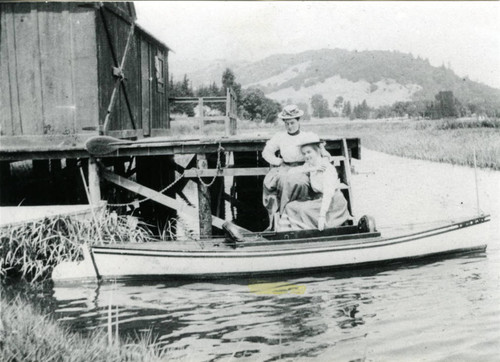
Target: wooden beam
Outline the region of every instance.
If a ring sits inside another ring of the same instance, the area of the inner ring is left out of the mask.
[[[192,168],[184,171],[184,177],[189,178],[203,177],[226,176],[256,176],[265,175],[269,172],[270,168],[268,167],[258,167],[254,168],[232,168],[214,169],[210,169]]]
[[[103,178],[115,184],[128,190],[149,198],[154,201],[166,206],[177,211],[177,213],[188,217],[197,219],[198,217],[195,209],[185,204],[156,191],[120,176],[113,173],[107,170],[102,170],[101,173]],[[222,229],[222,225],[225,221],[216,217],[212,217],[212,225],[221,229]]]
[[[173,100],[170,98],[169,100],[177,104],[195,104],[199,102],[199,100],[200,99],[196,98],[185,100]],[[211,99],[203,98],[204,102],[207,103],[224,103],[226,102],[225,98],[219,99]]]

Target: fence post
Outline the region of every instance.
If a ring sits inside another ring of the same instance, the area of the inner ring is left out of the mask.
[[[198,99],[198,107],[200,120],[199,121],[199,126],[200,130],[202,130],[204,126],[204,105],[203,98],[201,97],[199,98]]]

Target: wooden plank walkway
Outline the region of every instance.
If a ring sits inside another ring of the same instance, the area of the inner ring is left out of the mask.
[[[146,156],[165,155],[188,154],[217,153],[219,146],[224,148],[224,152],[244,152],[261,151],[269,137],[229,136],[211,136],[198,138],[164,137],[144,138],[137,142],[121,147],[116,151],[101,157]],[[85,158],[90,156],[84,146],[85,141],[93,135],[75,135],[71,137],[55,136],[40,136],[2,137],[0,144],[0,161],[12,161],[42,159]],[[353,158],[360,159],[360,138],[348,138],[346,142]],[[326,143],[326,148],[330,150],[339,150],[339,155],[343,146],[340,138],[323,137]]]
[[[92,219],[92,210],[89,204],[84,204],[82,205],[54,205],[32,206],[0,207],[0,227],[4,227],[38,221],[48,217],[64,217],[68,216],[83,219]],[[106,203],[102,202],[99,206],[95,207],[94,211],[98,213],[103,210]]]

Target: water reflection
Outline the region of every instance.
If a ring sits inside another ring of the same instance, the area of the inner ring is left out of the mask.
[[[311,359],[348,361],[355,360],[406,360],[413,358],[431,360],[495,360],[500,346],[500,309],[499,305],[500,245],[498,218],[500,211],[498,192],[500,173],[479,171],[481,201],[484,209],[492,213],[492,233],[484,236],[489,243],[487,251],[446,259],[438,258],[417,262],[321,273],[308,276],[277,277],[261,279],[237,279],[216,281],[140,281],[118,280],[114,283],[60,287],[52,290],[56,317],[75,328],[86,330],[105,327],[107,320],[108,306],[118,307],[120,333],[126,336],[151,329],[172,352],[168,357],[198,361],[249,360]],[[405,160],[364,150],[361,169],[376,170],[373,174],[354,175],[355,208],[358,215],[372,214],[382,229],[470,214],[476,205],[473,171],[469,169],[425,162]]]
[[[313,277],[251,279],[238,279],[215,282],[191,281],[143,281],[121,280],[94,285],[59,287],[53,288],[53,296],[57,301],[56,317],[73,327],[87,330],[106,327],[109,304],[118,309],[119,327],[121,335],[134,335],[139,331],[151,330],[158,336],[158,341],[172,349],[172,358],[189,358],[193,360],[217,360],[226,358],[259,356],[258,360],[323,356],[333,351],[337,354],[363,359],[364,349],[358,345],[367,346],[367,341],[378,336],[380,326],[396,323],[416,323],[425,308],[433,309],[434,298],[444,286],[442,278],[444,272],[455,284],[448,288],[451,294],[475,283],[483,286],[485,252],[446,260],[441,259],[402,265],[393,265],[375,268],[317,274]],[[255,293],[248,285],[259,285],[290,285],[303,287],[305,293]],[[469,293],[469,303],[484,302],[484,294]],[[425,303],[414,310],[405,310],[412,299],[419,299]],[[451,297],[448,308],[454,310],[460,307],[461,299],[455,307]]]

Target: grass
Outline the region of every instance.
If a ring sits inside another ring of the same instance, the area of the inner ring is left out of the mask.
[[[78,260],[82,257],[81,244],[86,241],[93,243],[104,243],[142,242],[151,240],[152,236],[148,229],[144,225],[138,224],[135,218],[124,216],[118,216],[114,213],[107,212],[103,216],[98,218],[98,226],[91,220],[80,220],[68,217],[54,217],[24,224],[11,226],[0,229],[0,276],[14,275],[28,281],[35,282],[45,279],[49,276],[54,266],[63,261],[73,261]]]
[[[500,170],[500,121],[475,122],[447,120],[433,121],[424,120],[423,121],[383,122],[359,122],[312,126],[310,129],[320,134],[329,134],[344,137],[359,137],[364,147],[374,150],[403,157],[427,160],[467,166],[474,166],[474,152],[478,167]]]
[[[439,120],[359,120],[351,121],[344,119],[334,118],[308,121],[302,121],[303,129],[310,130],[324,136],[353,137],[359,137],[363,146],[370,149],[403,157],[449,163],[458,165],[473,166],[475,153],[478,167],[500,170],[500,120],[457,119]],[[203,133],[203,135],[223,135],[224,130],[223,125],[212,124],[204,127],[201,133],[194,123],[182,122],[177,123],[173,122],[171,133],[179,135],[190,135]],[[279,121],[273,124],[260,124],[248,121],[238,121],[238,134],[253,135],[270,135],[284,128]]]
[[[156,343],[149,332],[125,340],[111,336],[103,330],[96,330],[85,336],[63,327],[50,317],[42,314],[39,310],[18,296],[9,301],[3,295],[0,300],[0,360],[8,362],[19,361],[156,361],[168,360],[169,349]]]

